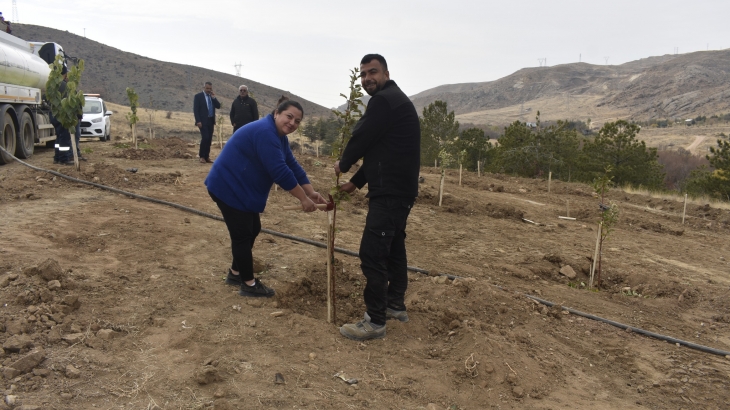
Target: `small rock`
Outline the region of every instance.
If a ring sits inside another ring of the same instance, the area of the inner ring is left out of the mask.
[[[280,317],[284,315],[284,312],[280,311],[276,311],[269,314],[273,317]]]
[[[84,338],[84,333],[70,333],[72,334],[67,334],[62,336],[62,340],[63,340],[70,344],[76,344],[82,342]]]
[[[561,268],[559,272],[563,275],[570,279],[574,279],[576,276],[576,274],[573,268],[569,265],[566,265]]]
[[[120,333],[114,331],[111,329],[102,329],[97,332],[96,336],[103,340],[110,340],[118,336],[119,334]]]
[[[354,387],[350,386],[347,390],[347,395],[350,396],[354,396],[357,392],[357,391]]]
[[[19,352],[21,349],[33,347],[33,340],[29,336],[24,334],[14,335],[7,339],[3,345],[3,349],[8,352]]]
[[[167,320],[164,318],[154,318],[153,321],[154,326],[157,327],[163,327],[166,323]]]
[[[284,384],[286,383],[282,374],[280,373],[276,373],[274,383],[277,384]]]
[[[32,371],[32,373],[36,376],[44,377],[48,377],[50,374],[50,370],[48,369],[34,368]]]
[[[71,379],[75,379],[80,377],[82,372],[69,363],[66,367],[65,372],[66,377]]]
[[[433,403],[429,403],[426,407],[426,410],[441,410],[437,405]]]
[[[508,383],[512,385],[516,385],[518,381],[518,380],[517,376],[513,373],[512,374],[511,372],[506,375],[505,379]]]
[[[56,260],[50,258],[38,265],[38,270],[41,276],[44,280],[49,281],[62,278],[63,272],[59,264]]]
[[[42,362],[46,358],[45,354],[42,350],[40,351],[36,351],[29,354],[16,361],[16,362],[10,365],[10,367],[16,369],[22,374],[27,373],[31,371]]]
[[[523,388],[519,386],[515,386],[512,390],[513,395],[517,398],[521,398],[524,397],[524,390]]]
[[[60,397],[64,399],[69,399],[73,398],[73,395],[69,393],[65,392],[60,394]]]
[[[316,353],[309,353],[309,355],[308,356],[310,361],[314,361],[317,357]]]
[[[53,280],[48,282],[48,289],[51,290],[56,290],[61,288],[61,284],[59,280]]]
[[[17,396],[15,395],[7,395],[5,398],[5,403],[9,406],[13,407],[19,404],[19,400]]]
[[[218,370],[214,366],[206,365],[208,366],[203,366],[196,371],[194,375],[194,378],[197,383],[201,385],[204,385],[221,380]]]

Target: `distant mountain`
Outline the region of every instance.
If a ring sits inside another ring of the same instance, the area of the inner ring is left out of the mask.
[[[557,117],[576,119],[589,117],[606,119],[627,118],[642,120],[657,118],[684,118],[730,111],[730,49],[646,58],[616,66],[575,63],[549,67],[525,68],[498,80],[489,82],[442,85],[411,96],[420,113],[424,107],[436,100],[446,101],[450,110],[454,110],[461,121],[482,122],[508,122],[527,116],[534,118],[534,112],[539,110]]]
[[[233,98],[238,97],[238,87],[242,84],[248,85],[258,103],[261,114],[271,111],[282,94],[301,102],[307,116],[331,116],[331,111],[327,108],[280,89],[259,83],[253,80],[194,66],[160,61],[123,51],[68,32],[40,26],[20,24],[13,24],[13,34],[27,41],[55,42],[61,45],[68,55],[84,59],[86,68],[82,76],[81,89],[87,93],[99,93],[108,100],[117,104],[128,105],[126,87],[133,87],[139,96],[139,104],[144,107],[149,107],[151,97],[155,109],[192,112],[193,96],[202,90],[202,86],[205,81],[211,81],[214,85],[214,89],[222,105],[222,113],[228,113]]]

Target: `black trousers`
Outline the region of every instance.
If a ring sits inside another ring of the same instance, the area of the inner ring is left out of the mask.
[[[243,281],[249,281],[254,279],[252,249],[256,238],[261,230],[260,214],[256,212],[244,212],[229,206],[209,192],[209,194],[219,207],[229,232],[231,240],[232,260],[231,269],[240,272],[240,276]]]
[[[359,251],[361,262],[361,268],[367,280],[364,295],[365,304],[372,323],[379,324],[385,324],[386,320],[385,312],[387,307],[397,310],[405,310],[404,298],[408,283],[407,272],[407,260],[405,243],[407,218],[414,203],[414,198],[407,198],[390,196],[374,197],[369,199],[369,209]]]
[[[210,149],[212,142],[213,135],[215,123],[215,117],[209,117],[202,121],[202,125],[200,129],[201,137],[199,152],[199,157],[202,158],[208,159],[210,155]]]

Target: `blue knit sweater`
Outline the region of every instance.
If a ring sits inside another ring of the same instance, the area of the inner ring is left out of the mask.
[[[279,136],[276,129],[273,116],[269,115],[264,118],[246,125],[235,132],[225,145],[221,153],[216,159],[204,183],[210,192],[229,206],[245,212],[263,212],[273,183],[278,184],[283,190],[290,191],[298,185],[310,184],[305,172],[293,156],[287,136]]]

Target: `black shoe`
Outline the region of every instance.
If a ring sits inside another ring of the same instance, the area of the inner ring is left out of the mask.
[[[264,285],[257,278],[253,286],[249,286],[244,283],[241,284],[241,289],[239,292],[239,296],[254,297],[273,297],[275,294],[275,290]]]
[[[232,269],[229,269],[227,275],[225,282],[225,283],[229,285],[240,286],[242,285],[242,282],[240,274],[238,275],[234,275],[231,270]]]

